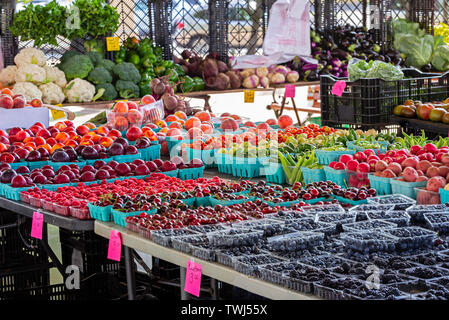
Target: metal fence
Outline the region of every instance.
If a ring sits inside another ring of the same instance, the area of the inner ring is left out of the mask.
[[[268,24],[270,8],[276,0],[135,0],[110,0],[110,4],[116,8],[120,15],[120,24],[116,34],[123,43],[130,35],[140,39],[148,37],[163,48],[165,57],[169,59],[174,55],[180,55],[183,50],[188,49],[202,55],[212,52],[217,52],[221,58],[249,54],[261,54],[263,41]],[[449,0],[310,0],[310,19],[312,28],[332,31],[336,26],[348,24],[360,27],[379,29],[379,41],[386,42],[391,35],[391,29],[388,24],[393,19],[400,17],[419,22],[431,33],[433,24],[449,21]],[[60,38],[57,46],[46,45],[42,48],[51,62],[56,63],[63,52],[70,49],[83,52],[82,41],[71,41]],[[15,43],[16,49],[10,49],[15,44],[5,43],[8,55],[22,48],[33,46],[33,41]],[[2,6],[2,41],[10,20]],[[7,60],[6,64],[12,63]]]

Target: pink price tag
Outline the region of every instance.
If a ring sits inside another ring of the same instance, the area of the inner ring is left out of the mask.
[[[296,87],[294,85],[290,84],[286,84],[285,87],[285,95],[284,93],[285,98],[294,98],[295,96],[295,91]]]
[[[121,257],[121,253],[122,241],[120,232],[119,232],[115,230],[111,230],[110,235],[108,251],[108,259],[116,261],[120,261]]]
[[[346,87],[346,82],[341,80],[340,80],[336,82],[332,88],[331,94],[339,96],[341,97],[343,92]]]
[[[200,293],[201,282],[202,270],[202,265],[189,260],[187,260],[187,265],[185,284],[184,291],[196,296],[197,297],[199,297]]]
[[[43,214],[38,212],[34,212],[33,214],[32,223],[31,233],[31,237],[36,238],[42,240],[43,224]]]

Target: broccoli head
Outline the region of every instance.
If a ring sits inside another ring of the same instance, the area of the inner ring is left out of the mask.
[[[133,63],[123,62],[119,64],[118,64],[113,67],[113,72],[120,80],[129,81],[130,81],[136,84],[137,83],[141,80],[141,76],[138,70]]]
[[[103,94],[97,98],[104,101],[109,101],[113,100],[117,98],[118,94],[114,86],[110,83],[106,83],[102,84],[99,84],[95,86],[97,94],[96,93],[96,97],[100,89],[104,89],[104,90]]]
[[[115,87],[118,92],[120,97],[125,99],[134,98],[138,98],[140,95],[140,91],[138,86],[134,83],[130,81],[122,80],[117,80]]]
[[[111,83],[112,81],[112,75],[103,67],[95,67],[89,74],[87,80],[92,83],[94,84],[98,84]]]
[[[94,67],[89,57],[85,55],[75,55],[59,66],[59,67],[65,74],[68,81],[72,80],[76,78],[83,79],[87,77],[89,73]]]
[[[108,71],[111,73],[112,73],[112,70],[115,65],[116,64],[112,61],[107,59],[102,59],[97,66],[99,66],[103,67]]]
[[[103,59],[102,55],[101,54],[97,52],[94,52],[90,51],[92,52],[87,52],[86,54],[90,59],[92,62],[94,66],[98,66],[98,65]]]
[[[82,54],[76,51],[70,50],[68,51],[67,51],[61,56],[60,61],[61,64],[65,63],[68,60],[74,56],[79,55],[81,55]]]

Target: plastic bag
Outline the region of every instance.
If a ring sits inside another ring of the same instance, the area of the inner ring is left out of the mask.
[[[164,107],[162,99],[152,103],[141,107],[140,110],[143,114],[144,120],[144,122],[154,122],[160,120],[162,120],[164,116]]]
[[[234,61],[233,68],[237,69],[252,68],[263,66],[267,67],[273,65],[284,63],[291,60],[296,56],[306,57],[311,55],[310,32],[310,23],[309,19],[310,5],[308,0],[277,0],[271,7],[267,31],[264,39],[263,46],[264,56],[251,55],[236,57]]]

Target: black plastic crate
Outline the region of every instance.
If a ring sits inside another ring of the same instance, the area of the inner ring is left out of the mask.
[[[2,50],[4,62],[4,66],[14,65],[14,58],[17,53],[18,44],[17,39],[13,36],[9,30],[10,25],[11,26],[15,10],[16,2],[15,0],[0,0],[0,33]]]
[[[92,231],[73,231],[60,228],[60,242],[65,245],[78,250],[84,253],[91,255],[102,255],[106,252],[107,254],[108,244],[109,240],[102,237],[96,234]]]
[[[27,260],[23,260],[15,264],[11,264],[7,267],[0,268],[0,299],[11,292],[20,291],[28,288],[46,286],[50,284],[50,275],[49,271],[52,266],[50,263],[42,264],[33,264],[33,261]]]
[[[77,300],[81,292],[80,290],[67,290],[64,284],[58,284],[56,285],[52,285],[37,287],[29,288],[24,290],[20,290],[6,294],[0,292],[0,300],[22,300],[57,301],[68,301]]]
[[[8,211],[0,211],[0,267],[5,267],[16,262],[26,260],[32,263],[44,263],[48,262],[48,257],[37,239],[31,238],[30,234],[31,226],[31,218],[20,222],[20,226],[12,226],[18,222],[16,214]],[[43,234],[43,239],[47,239],[47,230],[44,225]],[[1,226],[8,226],[10,227],[1,228]]]
[[[346,87],[341,97],[331,94],[333,85],[339,80],[347,81],[347,78],[336,78],[330,75],[321,76],[321,111],[322,125],[332,126],[351,125],[362,129],[369,128],[382,128],[389,124],[393,113],[393,108],[397,105],[404,103],[408,99],[425,101],[440,101],[446,99],[449,95],[449,73],[441,74],[427,73],[423,73],[415,69],[404,69],[405,78],[397,81],[385,81],[378,79],[363,79],[353,82],[346,82]]]
[[[80,269],[82,276],[87,277],[94,274],[99,273],[106,273],[110,272],[114,273],[118,273],[120,268],[120,263],[112,260],[107,259],[107,247],[104,252],[97,254],[88,254],[65,244],[61,242],[62,262],[63,266],[73,265],[77,265]],[[78,252],[73,253],[76,249]]]

